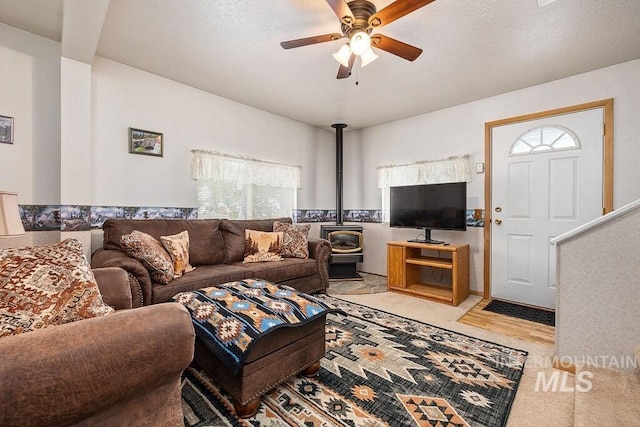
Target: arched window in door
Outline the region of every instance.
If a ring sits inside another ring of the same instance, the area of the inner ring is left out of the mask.
[[[523,155],[563,150],[580,149],[580,142],[577,136],[569,129],[559,125],[546,125],[528,131],[517,139],[511,146],[510,156]]]

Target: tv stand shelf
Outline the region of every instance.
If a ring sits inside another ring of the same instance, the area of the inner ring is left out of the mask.
[[[412,264],[424,266],[429,266],[439,268],[447,269],[451,270],[453,268],[451,260],[447,259],[443,259],[434,257],[421,256],[414,258],[407,258],[405,261],[406,264]]]
[[[445,245],[399,241],[387,243],[387,264],[388,290],[426,298],[451,304],[457,306],[469,296],[469,244],[455,244]],[[423,279],[423,269],[443,269],[441,278],[445,277],[444,271],[449,272],[447,276],[448,281],[439,282],[435,280]]]

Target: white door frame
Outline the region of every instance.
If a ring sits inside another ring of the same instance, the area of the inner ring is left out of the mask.
[[[604,108],[603,166],[603,214],[613,211],[613,98],[598,101],[534,113],[485,123],[485,176],[484,187],[485,191],[484,252],[484,298],[490,299],[491,295],[491,243],[492,209],[493,204],[491,191],[492,171],[491,163],[493,146],[492,141],[492,128],[505,125],[587,110],[598,108]]]

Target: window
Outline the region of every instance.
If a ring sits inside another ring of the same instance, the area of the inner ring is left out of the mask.
[[[200,150],[194,150],[192,162],[192,178],[198,181],[197,188],[198,218],[207,218],[252,219],[257,218],[290,217],[297,206],[297,189],[300,188],[301,167],[245,158]]]
[[[540,127],[530,130],[516,140],[511,147],[510,156],[522,155],[562,150],[579,149],[580,145],[578,138],[570,130],[559,125],[549,125]]]

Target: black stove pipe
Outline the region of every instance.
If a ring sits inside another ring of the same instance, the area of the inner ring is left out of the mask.
[[[343,129],[348,126],[345,124],[337,123],[330,126],[336,130],[336,225],[343,225],[343,205],[342,207],[343,199]]]

